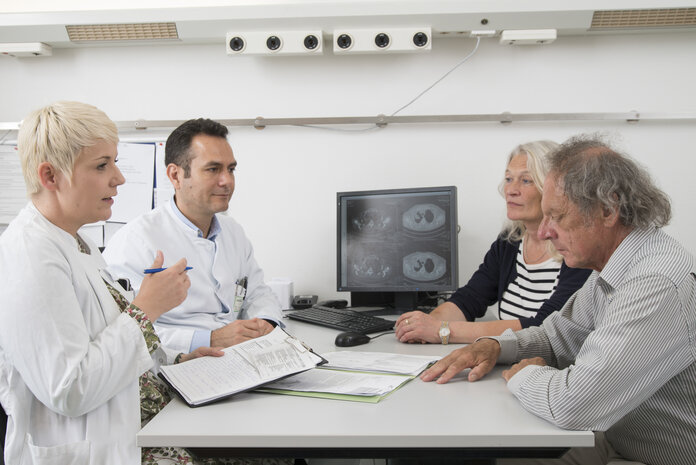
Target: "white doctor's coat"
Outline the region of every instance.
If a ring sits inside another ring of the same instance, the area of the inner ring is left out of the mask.
[[[188,272],[191,284],[184,302],[161,316],[154,325],[156,331],[164,346],[173,351],[189,352],[196,348],[191,346],[196,331],[204,335],[203,347],[210,345],[210,332],[239,319],[261,318],[274,321],[282,327],[282,312],[280,304],[270,287],[265,284],[263,271],[256,262],[252,245],[241,227],[233,218],[223,214],[215,214],[220,226],[220,232],[214,242],[198,236],[198,232],[185,224],[174,212],[174,200],[166,203],[124,225],[110,240],[104,253],[111,275],[117,278],[129,278],[134,290],[138,293],[143,277],[143,269],[150,266],[158,250],[163,251],[165,268],[183,257],[193,269]],[[244,277],[248,278],[248,289],[240,315],[230,310],[234,305],[236,281]]]
[[[30,202],[12,222],[0,239],[0,400],[9,417],[5,448],[5,462],[11,464],[140,464],[140,451],[134,441],[140,426],[138,377],[154,364],[138,325],[132,318],[121,312],[103,282],[105,264],[96,246],[87,240],[92,255],[80,253],[75,238],[51,223]]]

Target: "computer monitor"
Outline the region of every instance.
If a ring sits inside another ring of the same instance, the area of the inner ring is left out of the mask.
[[[455,186],[344,192],[337,193],[337,291],[351,291],[351,306],[389,306],[398,313],[413,310],[430,292],[451,291],[458,289],[457,220],[457,198]]]

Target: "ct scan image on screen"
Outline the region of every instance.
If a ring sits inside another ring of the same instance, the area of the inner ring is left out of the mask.
[[[338,233],[339,251],[339,290],[350,290],[415,291],[452,289],[456,287],[457,252],[456,241],[456,189],[452,186],[440,188],[421,188],[339,193]]]

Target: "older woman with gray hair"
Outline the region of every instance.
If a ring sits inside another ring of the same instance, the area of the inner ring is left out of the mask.
[[[440,305],[429,314],[419,311],[408,312],[400,316],[396,324],[396,338],[402,342],[441,343],[469,343],[481,336],[498,335],[507,329],[517,330],[538,325],[551,313],[560,309],[569,297],[582,286],[589,275],[590,271],[569,268],[550,244],[537,238],[537,230],[542,220],[541,202],[543,185],[547,172],[546,156],[559,146],[554,142],[541,140],[519,145],[508,155],[505,175],[499,190],[506,201],[508,220],[477,271],[465,286],[456,291],[448,301]],[[473,321],[484,316],[488,307],[498,302],[497,320],[478,322]]]

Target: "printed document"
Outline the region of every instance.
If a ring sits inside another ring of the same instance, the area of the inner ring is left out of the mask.
[[[439,356],[404,355],[400,354],[376,352],[339,351],[322,354],[328,363],[320,367],[266,385],[260,390],[267,392],[345,400],[367,402],[377,402],[415,377],[431,363],[438,360]]]
[[[325,369],[315,369],[271,383],[266,388],[292,391],[313,392],[326,392],[334,394],[344,394],[360,396],[383,396],[393,391],[403,384],[411,380],[413,376],[362,373]]]
[[[415,376],[421,372],[431,363],[439,360],[439,356],[404,355],[392,353],[370,352],[346,351],[339,351],[321,354],[329,362],[323,367],[328,368],[372,372],[394,373]]]
[[[202,357],[178,364],[160,367],[160,376],[173,387],[190,406],[203,405],[284,377],[307,370],[325,362],[323,358],[315,354],[301,342],[288,334],[277,326],[272,332],[264,336],[224,349],[225,354],[221,357]]]

